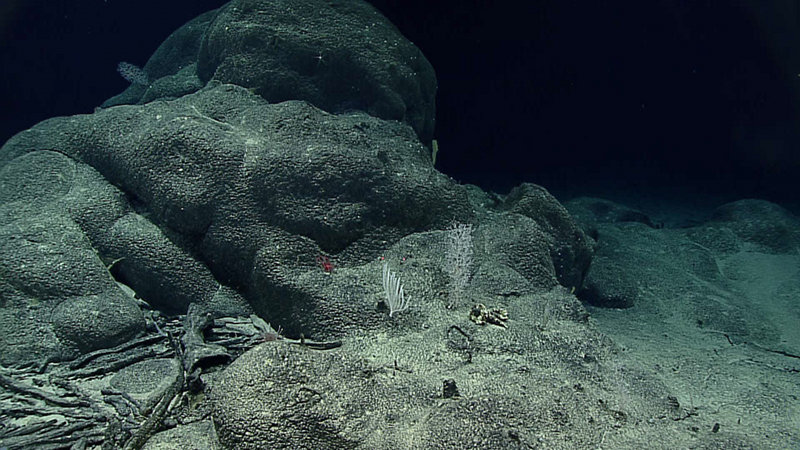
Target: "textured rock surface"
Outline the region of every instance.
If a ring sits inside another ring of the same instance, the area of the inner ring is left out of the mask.
[[[218,10],[199,16],[174,33],[154,54],[145,67],[152,81],[149,86],[134,85],[128,91],[106,102],[104,106],[176,98],[196,90],[210,81],[235,84],[248,88],[270,102],[304,100],[328,112],[363,111],[375,117],[403,122],[411,126],[423,143],[430,143],[434,129],[436,82],[434,70],[423,54],[372,6],[363,1],[283,0],[234,0]]]
[[[511,190],[503,206],[504,210],[526,216],[533,220],[541,231],[553,238],[550,247],[550,254],[558,280],[562,285],[577,289],[581,286],[591,261],[594,242],[577,225],[564,207],[544,188],[530,183],[525,183]]]

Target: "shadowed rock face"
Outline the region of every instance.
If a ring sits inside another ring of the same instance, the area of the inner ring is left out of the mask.
[[[173,33],[154,54],[145,67],[152,81],[149,86],[134,85],[124,93],[106,102],[105,106],[127,103],[139,103],[178,97],[197,90],[211,81],[234,84],[248,88],[272,103],[290,100],[304,100],[328,112],[363,111],[375,117],[403,122],[411,126],[423,143],[429,143],[434,132],[436,81],[434,70],[422,53],[373,7],[362,1],[331,2],[318,0],[234,0],[218,10],[200,16]]]

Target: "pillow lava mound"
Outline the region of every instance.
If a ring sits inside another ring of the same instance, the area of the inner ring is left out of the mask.
[[[280,274],[289,260],[314,267],[315,258],[323,254],[338,255],[337,265],[375,256],[377,245],[416,230],[439,227],[455,219],[466,220],[470,214],[465,192],[431,167],[429,152],[420,142],[432,137],[436,80],[431,66],[418,50],[366,2],[235,0],[186,24],[169,37],[145,66],[151,83],[132,86],[93,114],[50,119],[11,138],[0,151],[0,317],[5,332],[0,335],[0,363],[23,363],[65,359],[100,348],[117,345],[143,332],[146,324],[136,296],[167,313],[181,313],[194,301],[216,314],[243,314],[270,309],[257,299],[281,297],[281,308],[305,295]]]
[[[0,343],[19,351],[3,354],[2,358],[54,358],[116,344],[142,331],[144,321],[134,299],[118,286],[110,272],[153,306],[169,313],[181,313],[193,301],[218,314],[247,314],[252,306],[273,320],[290,317],[280,313],[310,306],[302,288],[287,273],[287,265],[316,269],[315,258],[322,254],[337,254],[337,264],[355,264],[377,256],[378,243],[471,216],[466,192],[432,168],[428,152],[408,126],[358,113],[331,115],[301,100],[272,104],[236,85],[214,85],[173,101],[104,109],[90,115],[51,119],[13,137],[2,149],[2,204],[1,287],[4,329],[14,331],[0,335]],[[303,318],[310,324],[323,316],[336,315],[336,302],[328,302]],[[349,324],[339,321],[332,335]]]
[[[107,101],[103,106],[127,103],[144,103],[159,99],[175,98],[195,91],[211,81],[235,84],[248,88],[272,103],[295,99],[305,100],[328,112],[362,111],[379,118],[404,122],[412,127],[422,142],[430,143],[434,130],[436,80],[433,68],[418,48],[402,36],[394,26],[368,3],[360,1],[280,0],[234,0],[217,10],[201,15],[174,32],[158,49],[144,67],[151,81],[148,85],[135,84],[122,94]]]

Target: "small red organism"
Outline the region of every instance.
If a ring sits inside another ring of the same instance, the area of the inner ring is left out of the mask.
[[[316,259],[317,265],[318,263],[325,273],[332,273],[335,267],[328,256],[323,255],[319,255]]]

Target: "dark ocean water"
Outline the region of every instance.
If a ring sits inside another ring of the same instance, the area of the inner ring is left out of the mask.
[[[374,0],[374,4],[425,54],[436,70],[438,81],[436,136],[441,147],[437,168],[462,182],[473,183],[502,192],[523,181],[536,182],[557,191],[581,189],[598,192],[606,188],[636,190],[680,188],[729,196],[765,198],[794,206],[800,169],[800,7],[794,2],[576,2],[544,1],[503,5],[478,1],[420,1]],[[142,66],[159,43],[187,20],[225,3],[221,1],[123,1],[7,0],[0,7],[0,99],[0,141],[48,117],[88,112],[127,85],[115,70],[121,60]]]

